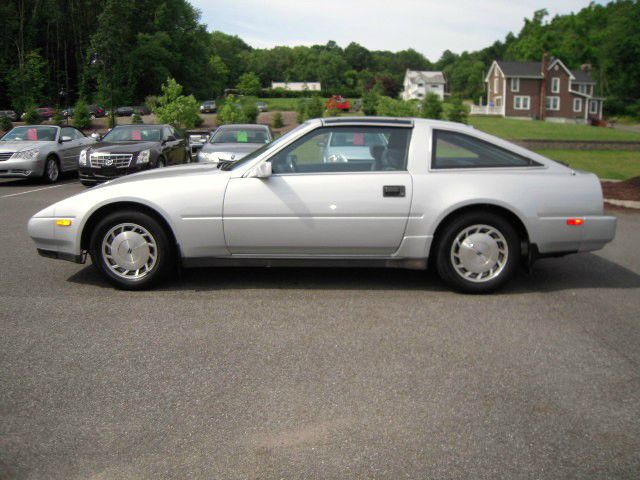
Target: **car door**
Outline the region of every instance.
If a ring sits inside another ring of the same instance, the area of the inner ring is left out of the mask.
[[[167,161],[167,165],[173,165],[177,163],[177,146],[178,142],[169,127],[165,127],[162,129],[163,135],[163,150],[165,157]]]
[[[62,127],[60,133],[60,138],[62,141],[59,145],[59,150],[62,161],[62,168],[64,171],[75,170],[77,169],[77,163],[80,152],[86,146],[82,139],[84,135],[76,129],[72,127]]]
[[[227,247],[232,254],[296,256],[389,256],[399,248],[403,238],[409,213],[412,194],[412,179],[406,167],[411,128],[365,126],[329,127],[316,129],[283,149],[270,158],[273,174],[268,178],[232,178],[227,187],[223,209],[224,230]],[[373,148],[371,160],[349,159],[347,151],[342,152],[344,161],[328,163],[324,159],[324,149],[330,135],[335,132],[351,136],[358,144],[366,133],[379,133],[385,135],[388,146]]]

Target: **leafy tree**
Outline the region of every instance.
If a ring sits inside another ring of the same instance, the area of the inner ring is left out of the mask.
[[[246,123],[245,115],[242,108],[242,104],[237,97],[231,95],[227,97],[224,106],[219,110],[216,120],[218,125]]]
[[[37,51],[31,51],[26,56],[23,62],[10,70],[7,76],[8,90],[9,95],[12,100],[12,105],[16,111],[24,111],[29,105],[33,105],[39,103],[43,100],[45,88],[47,80],[46,75],[47,63]]]
[[[422,103],[421,113],[423,118],[436,119],[441,119],[443,110],[442,102],[441,101],[439,95],[433,92],[429,92]]]
[[[230,71],[220,56],[215,55],[210,58],[211,76],[211,85],[213,96],[218,97],[222,95],[228,84]]]
[[[274,115],[272,120],[272,124],[271,126],[275,129],[279,129],[283,127],[284,127],[284,122],[283,118],[282,113],[278,111]]]
[[[362,107],[363,113],[367,116],[372,116],[376,115],[377,111],[377,107],[381,94],[380,95],[381,87],[377,88],[375,87],[364,93],[362,97]]]
[[[134,124],[142,124],[144,123],[142,118],[136,111],[132,117],[131,123]],[[194,123],[194,127],[196,126]]]
[[[322,100],[319,96],[314,96],[306,103],[306,109],[305,113],[306,119],[317,118],[322,117],[325,109],[325,106]]]
[[[24,118],[25,124],[34,125],[40,124],[42,121],[42,119],[40,115],[34,106],[29,106],[26,110]]]
[[[169,123],[178,128],[194,128],[199,117],[199,105],[193,95],[186,96],[182,95],[183,87],[172,78],[168,78],[165,84],[161,87],[163,95],[158,98],[158,103],[154,112],[157,118],[160,123]]]
[[[253,72],[248,72],[241,76],[237,85],[238,92],[243,95],[252,96],[259,96],[261,89],[261,85],[259,77]]]
[[[58,126],[62,125],[65,121],[65,119],[63,115],[58,112],[51,118],[51,123],[54,125],[58,125]]]
[[[74,108],[74,115],[73,122],[76,127],[80,129],[88,129],[92,127],[91,113],[87,105],[83,100],[79,100],[76,104]]]
[[[256,103],[257,98],[253,97],[246,97],[241,100],[241,109],[244,119],[244,123],[256,123],[259,112]]]
[[[448,120],[454,122],[463,123],[467,123],[468,112],[468,108],[464,104],[459,96],[455,96],[452,100],[449,106],[448,113]]]

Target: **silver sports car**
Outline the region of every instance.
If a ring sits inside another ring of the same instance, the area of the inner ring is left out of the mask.
[[[268,265],[376,266],[424,269],[429,259],[447,284],[463,292],[488,292],[504,284],[521,264],[530,264],[535,258],[598,250],[615,237],[616,218],[604,215],[601,187],[595,174],[577,171],[525,149],[462,124],[416,119],[342,117],[310,120],[279,139],[222,168],[196,164],[146,172],[118,179],[48,207],[30,218],[29,231],[41,255],[83,263],[88,252],[95,266],[116,286],[129,289],[143,289],[172,274],[177,266]],[[382,140],[371,141],[369,159],[359,153],[352,159],[350,147],[366,145],[368,137]],[[325,162],[326,147],[338,132],[342,138],[330,148],[342,161]]]
[[[39,177],[50,183],[56,182],[60,177],[61,172],[74,171],[78,170],[78,159],[80,152],[88,146],[95,143],[95,139],[86,136],[79,130],[71,126],[27,125],[14,128],[0,139],[0,177],[15,177],[20,178]]]

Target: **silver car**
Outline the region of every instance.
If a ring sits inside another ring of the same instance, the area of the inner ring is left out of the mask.
[[[69,126],[26,125],[17,127],[8,132],[0,141],[0,177],[29,178],[35,177],[41,178],[50,183],[57,182],[62,172],[77,171],[78,167],[78,159],[80,152],[88,146],[95,143],[95,139],[86,136],[75,127]]]
[[[273,135],[269,127],[265,125],[247,124],[222,125],[213,132],[209,140],[200,150],[197,157],[199,162],[217,164],[223,162],[233,162],[239,160],[250,153],[270,142],[273,141]]]
[[[505,284],[522,264],[530,264],[535,258],[598,250],[615,237],[616,217],[604,215],[601,185],[596,175],[575,170],[513,144],[461,124],[421,119],[408,119],[343,117],[311,120],[234,163],[219,168],[209,165],[194,165],[141,173],[116,180],[50,206],[30,218],[28,229],[41,255],[83,263],[88,252],[99,271],[118,288],[143,289],[174,273],[176,265],[191,266],[281,265],[366,266],[425,269],[430,260],[444,281],[461,292],[487,293]],[[345,150],[336,150],[346,161],[325,163],[324,154],[328,138],[337,133],[348,137],[344,143],[359,143],[363,133],[383,136],[385,145],[371,145],[371,158],[367,161]]]

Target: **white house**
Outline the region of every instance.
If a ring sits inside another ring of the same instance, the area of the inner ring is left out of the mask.
[[[411,100],[415,99],[420,100],[424,99],[429,92],[433,92],[439,95],[440,99],[444,99],[446,83],[446,79],[443,72],[439,71],[420,71],[406,70],[401,96],[403,100]]]
[[[280,88],[289,91],[321,91],[321,82],[272,82],[271,87],[273,89]]]

